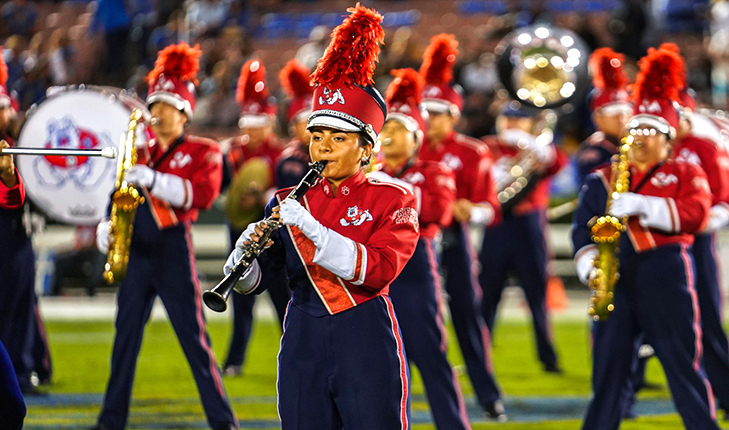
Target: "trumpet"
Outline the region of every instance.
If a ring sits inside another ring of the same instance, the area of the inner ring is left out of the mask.
[[[221,282],[212,289],[206,290],[203,294],[203,302],[212,310],[218,312],[224,312],[227,308],[227,300],[239,279],[253,263],[255,259],[264,251],[265,245],[271,237],[282,225],[278,220],[271,217],[262,220],[262,227],[263,233],[258,242],[250,241],[244,250],[241,258]],[[310,170],[292,192],[288,195],[287,199],[299,200],[314,185],[321,175],[328,161],[319,161],[310,164]]]

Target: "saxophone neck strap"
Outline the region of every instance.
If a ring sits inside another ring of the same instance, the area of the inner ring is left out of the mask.
[[[639,193],[639,192],[642,188],[659,169],[664,164],[665,160],[661,161],[654,166],[641,180],[637,185],[631,192],[635,193]]]

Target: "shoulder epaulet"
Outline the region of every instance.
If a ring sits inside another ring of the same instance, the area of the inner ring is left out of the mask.
[[[385,182],[374,179],[368,178],[368,183],[372,185],[379,186],[396,190],[403,194],[408,195],[413,195],[410,191],[404,187],[390,182]]]
[[[479,152],[487,151],[488,149],[483,141],[466,136],[462,134],[456,134],[454,141],[463,146],[473,150]]]

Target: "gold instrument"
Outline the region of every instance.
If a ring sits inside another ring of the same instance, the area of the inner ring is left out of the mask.
[[[117,177],[114,192],[111,199],[112,203],[110,219],[109,236],[109,246],[104,274],[104,279],[110,284],[123,280],[126,273],[129,257],[129,251],[132,237],[133,225],[137,207],[144,202],[144,198],[135,187],[125,180],[126,172],[137,162],[137,152],[136,145],[137,127],[141,124],[142,112],[138,109],[134,109],[130,118],[127,134],[121,145],[117,161]]]
[[[612,201],[618,198],[620,194],[629,191],[630,179],[628,152],[634,140],[633,135],[622,139],[619,156],[612,164],[609,192],[604,216],[595,219],[591,223],[591,238],[598,246],[598,255],[594,262],[594,266],[589,284],[592,289],[588,313],[594,321],[606,320],[614,309],[614,290],[618,277],[619,271],[618,246],[621,233],[625,230],[627,222],[627,216],[621,220],[608,214]]]

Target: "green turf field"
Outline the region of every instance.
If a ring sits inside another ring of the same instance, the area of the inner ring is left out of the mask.
[[[461,383],[469,407],[474,429],[505,429],[554,430],[579,429],[589,393],[590,356],[588,346],[588,331],[586,323],[556,320],[555,337],[565,373],[562,377],[542,373],[533,345],[531,329],[526,322],[503,322],[495,334],[494,359],[497,376],[506,394],[506,403],[510,421],[506,423],[492,423],[483,419],[471,395],[472,391],[466,375],[461,374]],[[108,376],[113,330],[113,322],[49,322],[47,327],[55,371],[54,382],[49,395],[27,399],[29,408],[25,429],[84,429],[94,425]],[[138,366],[128,429],[207,429],[191,373],[169,323],[153,322],[148,325]],[[279,429],[276,409],[276,358],[280,335],[279,330],[273,322],[261,322],[255,327],[244,376],[224,379],[225,385],[243,429]],[[625,422],[621,428],[627,430],[679,429],[683,428],[668,399],[668,391],[662,390],[642,393],[638,408],[642,417],[635,421]],[[413,370],[412,401],[413,429],[433,429],[419,376]],[[224,321],[215,321],[208,325],[216,355],[220,360],[226,351],[229,327]],[[666,385],[656,359],[650,361],[648,380]],[[449,353],[453,364],[460,365],[461,359],[454,340]]]

